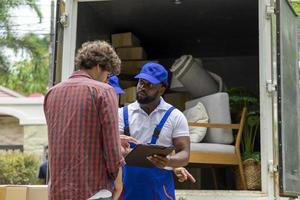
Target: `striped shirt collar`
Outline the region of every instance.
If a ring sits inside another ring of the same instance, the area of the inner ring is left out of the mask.
[[[77,70],[79,71],[74,71],[69,78],[73,78],[84,77],[91,79],[93,79],[88,73],[83,70]]]

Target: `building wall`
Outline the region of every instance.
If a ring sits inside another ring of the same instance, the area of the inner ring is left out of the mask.
[[[14,117],[10,116],[0,116],[0,145],[23,145],[24,151],[24,152],[29,153],[35,154],[38,156],[42,159],[44,159],[44,147],[48,144],[47,131],[47,126],[45,125],[20,125],[18,119]]]
[[[23,126],[19,125],[19,121],[17,118],[10,116],[0,115],[0,145],[23,145],[24,141],[23,132]]]
[[[36,154],[42,158],[44,154],[44,147],[48,144],[47,127],[46,125],[24,125],[24,152]]]
[[[23,145],[24,152],[36,154],[42,158],[43,158],[44,154],[44,148],[47,144],[47,133],[46,122],[43,109],[43,105],[44,97],[27,98],[29,97],[4,97],[0,99],[0,117],[2,117],[2,120],[0,120],[0,144],[4,145],[19,144]]]

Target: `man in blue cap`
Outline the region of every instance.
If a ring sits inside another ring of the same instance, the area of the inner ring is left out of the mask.
[[[117,76],[114,75],[114,76],[109,77],[108,82],[108,84],[112,86],[114,88],[117,95],[126,93],[124,91],[119,84],[119,80]]]
[[[180,168],[176,168],[173,170],[179,182],[183,182],[189,180],[190,180],[193,182],[195,182],[195,180],[193,176],[184,168],[182,167],[178,167]],[[119,78],[116,76],[110,76],[108,80],[108,84],[112,86],[114,88],[117,95],[123,94],[125,93],[124,91],[119,84]],[[128,149],[129,145],[128,142],[137,143],[139,143],[140,142],[132,137],[128,136],[124,135],[120,135],[121,143],[122,144],[123,144],[125,148],[127,147]],[[126,156],[127,151],[123,148],[122,150]],[[127,150],[130,151],[130,149]]]
[[[137,90],[137,101],[124,107],[119,109],[119,128],[120,132],[127,136],[135,139],[142,143],[147,143],[156,144],[164,146],[175,146],[175,153],[166,157],[154,155],[147,158],[157,167],[147,168],[124,165],[123,170],[123,181],[124,187],[122,197],[126,200],[154,200],[175,199],[175,192],[172,169],[180,180],[186,181],[187,177],[179,178],[186,172],[182,167],[188,164],[190,148],[189,130],[187,121],[182,112],[165,102],[163,98],[161,97],[164,93],[168,84],[168,73],[162,65],[155,63],[146,63],[143,67],[138,75],[134,77],[138,79]],[[192,182],[192,177],[188,177]]]
[[[114,89],[117,95],[118,101],[119,103],[120,95],[120,94],[124,94],[125,93],[124,91],[119,84],[119,80],[117,76],[110,76],[108,80],[108,84],[112,86]]]

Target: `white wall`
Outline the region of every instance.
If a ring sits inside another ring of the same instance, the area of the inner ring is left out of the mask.
[[[45,118],[43,110],[43,105],[44,97],[36,97],[32,98],[24,97],[19,98],[11,97],[4,97],[0,99],[0,115],[3,115],[1,122],[4,123],[2,127],[7,127],[4,129],[0,130],[1,137],[9,138],[15,138],[15,140],[18,144],[22,144],[24,148],[24,152],[29,153],[33,153],[38,155],[42,157],[44,149],[44,146],[48,144],[47,137],[47,127]],[[6,144],[17,144],[10,142]],[[9,120],[3,120],[5,119],[11,119]],[[3,141],[1,144],[4,145]]]

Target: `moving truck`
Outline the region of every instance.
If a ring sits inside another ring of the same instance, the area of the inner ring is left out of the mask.
[[[297,31],[297,17],[288,0],[125,0],[57,0],[56,18],[53,50],[52,85],[64,80],[74,71],[74,58],[76,50],[80,47],[83,42],[91,40],[104,40],[111,41],[111,35],[117,33],[132,32],[139,40],[139,46],[146,50],[147,59],[157,61],[170,68],[174,60],[184,54],[189,54],[202,59],[203,64],[207,69],[220,75],[228,86],[239,86],[246,87],[252,92],[259,96],[260,112],[261,183],[261,190],[257,191],[245,190],[176,190],[177,199],[186,200],[250,200],[299,199],[300,191],[300,107],[299,74]],[[131,80],[132,76],[121,74],[119,78]]]

